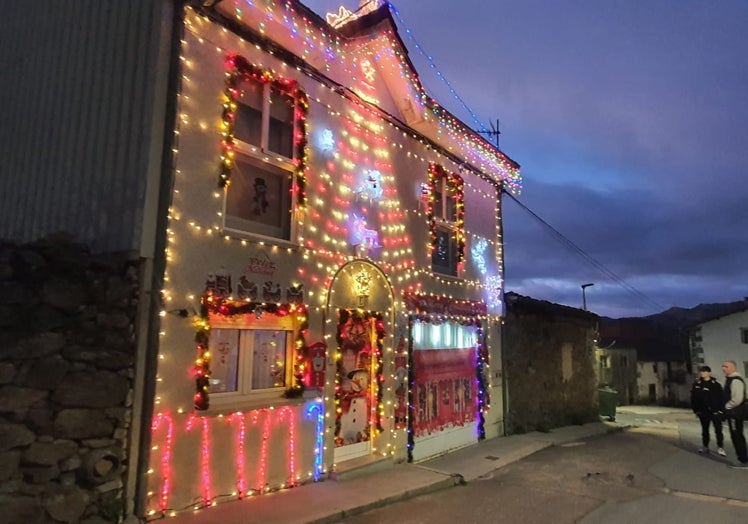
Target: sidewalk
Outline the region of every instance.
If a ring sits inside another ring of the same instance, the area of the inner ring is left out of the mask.
[[[397,464],[382,470],[344,480],[327,480],[240,501],[228,502],[191,513],[181,513],[167,520],[176,524],[247,524],[251,523],[276,524],[310,523],[319,524],[336,521],[345,516],[358,513],[398,501],[471,481],[550,446],[568,443],[620,429],[623,425],[610,422],[599,422],[578,426],[569,426],[555,429],[547,433],[536,432],[487,440],[437,458],[416,464]]]

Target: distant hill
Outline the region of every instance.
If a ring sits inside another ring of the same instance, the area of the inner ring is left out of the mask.
[[[748,303],[743,300],[728,303],[702,304],[690,309],[674,307],[662,312],[644,317],[633,317],[614,319],[600,316],[599,329],[600,338],[599,347],[633,348],[637,350],[637,358],[641,361],[690,361],[688,330],[697,324],[747,309]]]
[[[673,307],[663,312],[645,317],[644,318],[651,319],[657,322],[661,322],[676,325],[682,327],[689,327],[702,322],[731,314],[746,309],[748,304],[745,300],[726,303],[701,304],[690,309]]]

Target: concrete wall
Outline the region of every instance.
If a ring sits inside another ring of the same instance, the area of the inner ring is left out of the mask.
[[[134,326],[138,299],[139,261],[125,255],[91,256],[86,248],[63,241],[47,240],[30,245],[0,244],[0,446],[0,523],[95,522],[117,522],[123,513],[123,486],[128,461],[127,450],[132,414],[132,385],[135,359]]]
[[[738,364],[738,371],[743,376],[748,370],[748,344],[741,341],[741,329],[748,329],[748,310],[746,310],[701,324],[692,337],[691,342],[694,355],[694,369],[700,365],[705,364],[710,366],[718,379],[722,379],[720,368],[721,363],[727,360],[735,360]],[[700,334],[701,340],[695,340],[694,335],[697,339]],[[700,348],[701,351],[694,351],[695,348]]]
[[[685,362],[671,362],[661,361],[659,362],[638,362],[638,397],[636,402],[642,404],[675,405],[686,406],[690,404],[690,390],[693,379],[688,370]]]
[[[598,415],[596,378],[594,368],[593,346],[596,332],[596,316],[576,309],[531,299],[508,292],[506,298],[507,312],[503,338],[504,366],[508,407],[506,416],[507,434],[513,434],[536,430],[546,431],[552,428],[570,424],[579,424],[597,420]]]

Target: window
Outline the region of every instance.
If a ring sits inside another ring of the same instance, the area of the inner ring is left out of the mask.
[[[457,276],[457,249],[453,231],[450,227],[443,225],[438,225],[434,234],[436,237],[432,252],[432,271],[448,275]]]
[[[292,212],[296,203],[294,199],[295,147],[294,139],[298,101],[294,90],[284,90],[280,82],[262,82],[248,74],[238,82],[235,99],[236,104],[232,119],[234,159],[231,175],[231,182],[226,192],[224,226],[229,230],[290,241],[292,237]]]
[[[232,181],[227,193],[225,225],[228,229],[250,232],[264,236],[290,240],[292,200],[291,199],[292,173],[283,169],[250,157],[237,157],[232,176]]]
[[[250,80],[242,82],[242,90],[238,102],[234,125],[234,135],[237,140],[246,144],[258,147],[263,151],[272,152],[289,159],[293,158],[293,139],[295,99],[272,85]]]
[[[434,216],[439,219],[449,222],[456,222],[457,218],[456,214],[457,210],[457,196],[455,191],[448,186],[447,180],[447,176],[442,175],[434,182],[433,199]]]
[[[463,192],[463,183],[462,178],[454,174],[449,174],[440,167],[432,164],[429,171],[429,179],[430,199],[428,211],[431,233],[431,256],[432,272],[458,277],[460,263],[463,259],[465,246]]]
[[[744,344],[748,344],[748,328],[740,328],[740,332],[741,342]]]
[[[287,388],[291,386],[294,379],[293,374],[292,323],[288,317],[276,317],[266,313],[260,320],[253,315],[240,315],[235,318],[220,317],[211,317],[211,327],[209,337],[209,347],[211,354],[211,373],[208,391],[211,395],[212,402],[217,405],[259,397],[276,396]]]
[[[562,347],[562,377],[564,381],[572,380],[573,372],[573,346],[569,343],[564,343]]]

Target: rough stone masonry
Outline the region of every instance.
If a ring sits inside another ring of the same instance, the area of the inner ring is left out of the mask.
[[[121,521],[123,512],[122,488],[127,466],[126,446],[132,413],[132,389],[135,356],[134,327],[138,296],[139,261],[129,254],[92,255],[86,247],[64,238],[50,238],[28,245],[0,244],[0,508],[0,524],[27,524],[61,522],[90,524]]]

